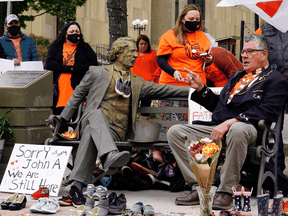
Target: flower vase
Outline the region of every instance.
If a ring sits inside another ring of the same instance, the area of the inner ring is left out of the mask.
[[[213,186],[212,186],[208,192],[207,189],[203,188],[202,188],[199,186],[196,187],[197,190],[200,202],[200,216],[210,216],[208,215],[212,214],[212,206],[214,198],[214,197],[217,187]]]

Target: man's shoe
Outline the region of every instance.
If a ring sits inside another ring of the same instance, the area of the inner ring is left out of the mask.
[[[113,150],[109,152],[104,163],[103,164],[103,168],[106,170],[114,170],[125,165],[129,162],[130,158],[130,154],[129,151],[124,151],[120,152],[117,150]],[[111,173],[110,175],[112,175]]]
[[[214,199],[212,207],[212,209],[216,210],[220,210],[224,209],[227,210],[231,208],[232,208],[233,204],[233,198],[232,194],[220,192],[218,192],[217,194],[216,192]]]
[[[200,204],[199,199],[198,192],[196,191],[191,191],[187,196],[177,197],[175,201],[176,204],[179,205],[198,205]]]

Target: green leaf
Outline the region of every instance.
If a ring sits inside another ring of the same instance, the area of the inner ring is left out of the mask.
[[[212,160],[213,159],[209,158],[207,160],[208,165],[210,166],[212,162]]]
[[[5,112],[0,118],[0,140],[4,132],[8,133],[11,137],[10,141],[11,140],[15,138],[13,131],[11,130],[11,126],[10,122],[6,118],[13,109],[12,107],[11,109]]]

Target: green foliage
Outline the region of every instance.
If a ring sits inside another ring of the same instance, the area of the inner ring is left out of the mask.
[[[11,140],[15,138],[14,134],[10,127],[11,127],[11,126],[10,122],[6,119],[7,115],[14,109],[12,107],[11,109],[7,111],[1,116],[0,117],[0,139],[1,139],[3,134],[5,133],[3,132],[7,132],[11,136]]]
[[[48,53],[48,47],[50,44],[50,43],[49,39],[45,38],[42,36],[37,36],[31,33],[30,35],[33,39],[35,42],[39,57],[40,60],[45,61],[46,59],[46,57]]]
[[[74,20],[76,17],[76,8],[80,6],[83,6],[87,0],[27,0],[23,1],[17,2],[12,2],[13,6],[12,5],[13,14],[15,14],[20,17],[19,18],[21,28],[26,28],[26,24],[23,22],[28,21],[34,21],[35,17],[41,15],[45,13],[51,14],[53,16],[57,16],[60,20],[65,22],[68,19]],[[20,15],[25,11],[27,11],[31,8],[38,13],[41,12],[40,14],[35,16],[29,15]],[[2,14],[6,14],[7,7],[7,3],[3,1],[3,10]],[[5,18],[6,17],[2,17],[2,21],[4,22]]]

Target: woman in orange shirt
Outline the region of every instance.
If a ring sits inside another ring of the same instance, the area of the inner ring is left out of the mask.
[[[97,61],[97,57],[95,53],[88,43],[84,42],[83,36],[79,24],[75,21],[68,21],[61,30],[57,37],[51,44],[49,48],[44,68],[53,71],[53,84],[57,86],[58,84],[58,96],[53,95],[53,113],[57,115],[61,113],[66,104],[70,98],[75,88],[80,82],[88,70],[90,65],[98,65]]]
[[[157,61],[156,51],[152,50],[151,47],[149,38],[145,35],[139,35],[136,42],[138,58],[136,60],[133,67],[131,68],[130,69],[132,73],[143,78],[147,81],[153,81],[156,83],[160,82],[159,81],[159,77],[161,72],[161,68],[158,66]],[[141,106],[149,107],[151,104],[151,100],[141,100]],[[147,113],[142,113],[141,118],[142,119],[146,119],[151,114]]]
[[[160,37],[157,55],[157,62],[163,71],[161,74],[159,82],[161,84],[167,84],[181,86],[188,86],[188,84],[184,81],[186,77],[187,73],[183,68],[188,68],[200,75],[203,83],[206,84],[205,74],[203,70],[204,61],[207,65],[212,62],[213,58],[211,55],[202,55],[209,52],[211,47],[213,46],[214,38],[210,35],[201,31],[202,29],[202,16],[199,8],[195,5],[191,4],[185,6],[182,12],[178,18],[174,29],[169,30]]]

